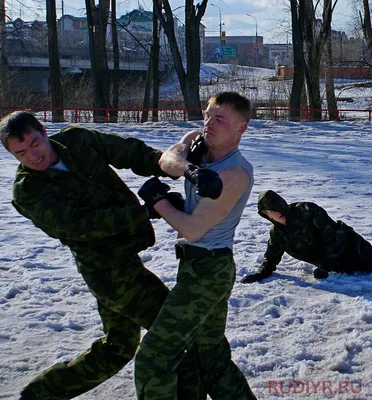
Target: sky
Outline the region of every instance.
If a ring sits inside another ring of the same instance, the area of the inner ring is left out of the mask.
[[[327,280],[319,281],[312,276],[313,266],[285,255],[276,272],[264,281],[249,285],[238,283],[246,274],[255,272],[262,261],[269,233],[270,223],[257,214],[257,197],[261,191],[271,189],[282,195],[288,202],[313,201],[326,209],[332,218],[342,220],[372,243],[372,177],[371,173],[372,125],[369,121],[298,123],[284,121],[252,120],[240,144],[240,150],[253,166],[255,180],[251,195],[236,231],[234,243],[234,253],[237,269],[237,280],[230,299],[226,334],[231,346],[233,359],[244,373],[258,399],[367,400],[372,399],[372,275],[331,274]],[[41,371],[56,362],[70,360],[103,334],[95,300],[77,271],[70,250],[35,227],[11,206],[12,184],[18,162],[0,146],[0,387],[0,400],[16,400],[20,390]],[[174,143],[187,131],[201,127],[200,122],[161,122],[141,124],[86,124],[90,127],[141,139],[153,147],[164,149]],[[162,220],[153,220],[157,245],[140,253],[143,263],[171,288],[175,283],[177,264],[174,253],[175,231]],[[77,398],[81,400],[135,400],[132,361],[115,376],[92,391]],[[119,170],[119,174],[135,193],[147,178],[136,176],[129,170]],[[354,92],[353,108],[365,108],[364,95],[360,90]],[[166,180],[174,190],[183,192],[183,179],[176,181]],[[46,123],[48,134],[54,133],[66,125]]]
[[[209,2],[205,15],[202,22],[207,28],[206,32],[207,36],[219,36],[220,13],[222,28],[228,36],[255,35],[257,21],[257,34],[264,37],[264,43],[286,43],[288,30],[290,21],[289,0],[246,0],[242,2],[238,0],[215,0]],[[20,12],[25,20],[42,19],[45,14],[45,1],[37,0],[7,0],[8,13],[13,19],[19,17]],[[350,0],[339,0],[334,13],[333,29],[347,32],[349,28],[351,11]],[[117,2],[118,6],[118,17],[141,6],[146,10],[152,10],[152,0],[126,0]],[[79,16],[84,16],[85,0],[64,0],[64,13]],[[170,4],[179,20],[184,21],[184,0],[170,0]],[[56,0],[59,17],[62,13],[62,0]],[[288,39],[290,43],[290,33]],[[247,16],[248,13],[253,17]]]

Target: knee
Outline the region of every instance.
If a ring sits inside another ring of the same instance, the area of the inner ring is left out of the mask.
[[[111,358],[117,360],[118,364],[122,363],[125,364],[131,359],[135,356],[137,350],[139,345],[139,338],[135,337],[129,338],[123,338],[119,336],[114,337],[110,336],[104,339],[107,351],[111,356]]]
[[[140,335],[127,336],[120,334],[121,331],[110,330],[107,335],[93,342],[91,349],[84,353],[77,359],[72,361],[72,363],[79,362],[79,358],[90,358],[93,363],[93,359],[100,360],[105,360],[105,362],[110,364],[113,369],[120,369],[130,361],[134,357],[140,341]]]
[[[166,371],[171,371],[174,369],[172,360],[167,356],[167,350],[163,347],[163,352],[161,344],[151,343],[153,344],[146,343],[146,340],[142,340],[135,357],[135,371],[136,379],[145,376],[148,378],[157,375]]]

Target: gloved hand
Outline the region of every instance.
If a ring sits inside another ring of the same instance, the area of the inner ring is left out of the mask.
[[[185,201],[182,196],[181,193],[175,192],[170,192],[166,194],[164,198],[168,200],[173,206],[174,207],[180,211],[184,212],[184,205]],[[160,219],[161,217],[158,212],[154,209],[154,207],[147,203],[146,202],[144,206],[147,212],[149,220],[150,219]]]
[[[157,178],[153,177],[144,183],[141,187],[138,192],[139,197],[145,201],[145,206],[148,212],[150,219],[155,218],[160,218],[159,214],[157,214],[153,207],[157,202],[167,197],[166,195],[170,189],[169,185],[162,182]]]
[[[186,160],[195,165],[200,165],[202,161],[203,156],[207,153],[208,149],[205,143],[204,142],[204,137],[200,135],[198,135],[191,143],[187,158],[188,159]]]
[[[313,274],[316,279],[326,279],[329,275],[328,271],[325,270],[318,267],[314,270]]]
[[[167,193],[165,198],[171,203],[173,207],[174,207],[178,210],[184,212],[184,209],[185,201],[181,193],[177,192],[171,192]]]
[[[222,181],[218,174],[214,171],[210,169],[206,168],[201,168],[194,165],[190,165],[185,168],[184,173],[185,178],[195,185],[196,185],[197,189],[196,193],[202,197],[208,197],[212,199],[217,199],[221,195],[223,187]]]

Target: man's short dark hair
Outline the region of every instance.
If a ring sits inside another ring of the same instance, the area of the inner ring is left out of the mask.
[[[221,92],[211,97],[208,102],[208,105],[216,105],[220,106],[223,105],[227,105],[232,107],[248,122],[250,121],[252,114],[252,108],[251,101],[242,94],[235,92]]]
[[[31,112],[25,111],[16,111],[9,114],[3,118],[0,122],[0,140],[4,147],[8,150],[7,142],[9,138],[15,138],[22,142],[26,133],[33,129],[42,132],[43,126]]]

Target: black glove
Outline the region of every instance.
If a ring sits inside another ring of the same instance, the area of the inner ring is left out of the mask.
[[[165,198],[171,203],[173,207],[174,207],[178,210],[184,212],[184,209],[185,201],[181,193],[177,192],[171,192],[167,193]]]
[[[316,279],[325,279],[329,277],[328,271],[325,270],[318,267],[314,270],[313,274]]]
[[[186,160],[195,165],[200,165],[202,161],[203,156],[207,153],[208,149],[205,143],[204,142],[204,137],[200,135],[198,135],[191,143],[187,158],[188,159]]]
[[[221,195],[223,187],[222,181],[218,174],[214,171],[210,169],[206,168],[201,168],[194,165],[190,165],[185,168],[184,173],[185,178],[195,185],[196,185],[197,189],[196,193],[202,197],[208,197],[212,199],[217,199]]]
[[[157,178],[153,177],[144,183],[141,187],[138,192],[139,197],[145,201],[145,206],[148,212],[150,219],[155,218],[160,218],[159,214],[153,209],[153,206],[159,201],[165,198],[167,194],[170,189],[169,185],[162,182]]]
[[[182,196],[181,193],[175,192],[170,192],[166,194],[164,198],[168,200],[173,206],[174,207],[180,211],[184,212],[184,207],[185,201]],[[145,203],[145,205],[144,206],[147,212],[149,220],[150,219],[160,219],[162,218],[159,214],[154,208],[154,207],[150,205]]]

